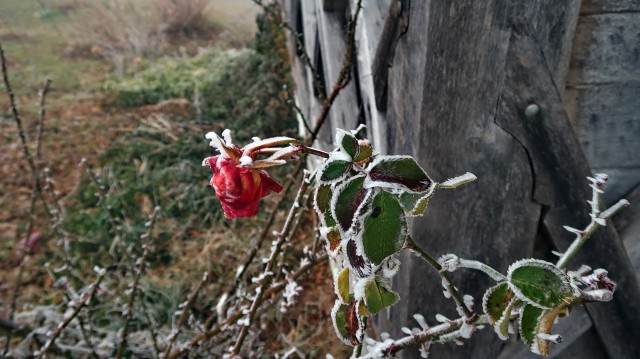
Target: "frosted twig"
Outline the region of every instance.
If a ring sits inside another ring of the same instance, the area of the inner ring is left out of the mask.
[[[322,127],[328,118],[329,112],[341,90],[347,86],[351,79],[351,71],[353,64],[352,58],[355,48],[355,28],[361,7],[362,0],[358,0],[356,12],[349,24],[349,29],[348,33],[349,41],[344,57],[342,66],[337,80],[329,97],[324,100],[322,109],[315,121],[315,125],[304,145],[309,146],[313,145]],[[295,180],[306,164],[306,155],[301,157],[292,173],[291,178],[283,187],[280,198],[270,209],[269,214],[254,246],[251,250],[246,260],[241,266],[242,270],[237,275],[231,288],[222,295],[229,299],[236,291],[244,275],[250,266],[267,236],[276,216],[277,210],[283,203],[289,190],[293,187]],[[216,316],[214,311],[205,323],[205,328],[209,329],[215,320]],[[264,7],[262,0],[253,0],[259,5]],[[266,9],[264,11],[274,11]]]
[[[195,348],[201,343],[219,334],[224,328],[233,323],[235,323],[244,315],[246,315],[243,308],[240,308],[227,317],[227,319],[218,323],[210,329],[192,339],[187,345],[181,346],[175,350],[167,357],[164,359],[175,359],[184,354],[187,350]],[[318,264],[322,263],[328,259],[328,255],[325,254],[312,261],[305,263],[305,265],[300,267],[296,272],[289,276],[290,281],[296,281]],[[286,285],[286,280],[273,285],[264,291],[264,294],[259,303],[260,305],[269,300],[282,291]]]
[[[261,0],[253,0],[253,2],[262,8],[264,12],[270,15],[280,23],[279,25],[285,28],[291,33],[296,44],[297,51],[300,51],[302,59],[311,72],[311,76],[315,92],[317,93],[323,101],[326,96],[320,80],[320,74],[314,65],[306,49],[305,45],[302,41],[302,34],[298,33],[288,22],[281,18],[281,10],[277,1],[273,1],[268,5]]]
[[[478,315],[466,305],[462,296],[452,284],[450,279],[446,272],[443,271],[442,265],[413,241],[413,239],[408,235],[405,245],[405,249],[408,249],[415,253],[429,264],[435,269],[437,270],[443,281],[443,286],[448,290],[455,302],[457,307],[462,310],[467,320],[470,322],[477,319]]]
[[[606,226],[606,221],[623,208],[629,205],[628,200],[622,199],[612,206],[603,212],[600,212],[600,197],[603,192],[602,189],[605,183],[608,179],[608,176],[604,174],[596,174],[595,178],[587,178],[592,182],[591,186],[592,190],[592,199],[589,203],[591,207],[591,211],[590,215],[591,219],[590,223],[582,230],[577,230],[573,228],[565,226],[566,230],[576,235],[576,237],[569,247],[562,255],[556,264],[557,268],[564,269],[584,244],[593,234],[596,230],[602,226]]]
[[[33,231],[35,218],[35,206],[38,195],[42,196],[39,174],[39,169],[41,162],[41,139],[46,115],[45,104],[46,96],[49,90],[51,80],[47,78],[42,88],[39,93],[39,98],[40,114],[37,134],[36,139],[36,148],[35,159],[27,158],[33,162],[32,185],[28,216],[27,229],[24,237],[25,245],[20,256],[20,262],[10,306],[9,321],[13,320],[15,314],[18,294],[21,286],[25,263],[25,258],[30,252],[28,243]],[[0,46],[0,53],[2,61],[2,69],[6,87],[10,97],[10,101],[22,140],[26,141],[26,137],[23,132],[19,115],[13,99],[13,94],[8,79],[4,55]],[[12,331],[7,332],[4,354],[8,353],[11,343]],[[25,141],[23,144],[25,155],[29,155],[29,151]],[[48,210],[45,203],[45,209]]]
[[[468,172],[463,175],[452,178],[438,184],[438,188],[449,189],[453,189],[458,187],[462,185],[476,180],[478,178],[473,174],[469,172]]]
[[[116,358],[119,359],[123,356],[125,352],[129,325],[133,315],[133,310],[135,299],[138,289],[139,282],[143,274],[146,262],[146,258],[150,250],[150,246],[153,232],[153,228],[160,208],[156,206],[148,223],[146,232],[142,236],[143,241],[144,241],[142,254],[136,261],[137,267],[133,283],[131,284],[129,296],[126,308],[125,321],[120,332],[119,344],[118,349],[116,354]]]
[[[459,338],[459,335],[453,333],[460,330],[465,324],[469,324],[466,318],[458,318],[436,326],[430,327],[424,330],[416,332],[397,340],[387,339],[380,343],[372,341],[368,348],[368,354],[363,357],[368,359],[373,358],[377,358],[385,356],[393,356],[400,351],[409,347],[430,341],[435,341],[447,335],[452,334],[450,339],[453,340]],[[477,317],[473,320],[471,324],[477,325],[489,323],[485,315]]]
[[[477,270],[482,271],[493,279],[498,282],[506,281],[507,278],[502,274],[496,270],[492,268],[486,264],[478,261],[472,260],[468,260],[460,258],[453,254],[442,255],[438,260],[438,263],[442,266],[442,270],[452,272],[460,268],[465,268]]]
[[[263,279],[256,290],[256,295],[251,305],[246,318],[246,325],[243,325],[231,353],[232,358],[237,356],[244,342],[246,336],[262,300],[265,290],[270,284],[273,277],[273,271],[281,248],[285,241],[289,236],[295,220],[295,215],[301,206],[295,204],[300,202],[309,186],[305,178],[310,174],[306,173],[301,182],[301,183],[293,205],[290,210],[282,230],[279,232],[283,235],[277,237],[272,248],[267,264],[263,272]]]
[[[89,292],[85,294],[83,298],[78,302],[73,312],[68,316],[65,319],[62,323],[60,323],[50,338],[39,351],[33,354],[39,359],[43,358],[49,349],[52,347],[56,340],[62,333],[72,320],[77,317],[80,312],[91,299],[92,299],[100,285],[106,274],[106,269],[101,269],[98,273],[98,277],[94,283],[90,287]]]

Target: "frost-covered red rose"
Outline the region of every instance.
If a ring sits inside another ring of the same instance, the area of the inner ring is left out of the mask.
[[[241,149],[237,147],[232,143],[229,130],[222,132],[223,138],[212,132],[208,133],[206,137],[211,140],[210,145],[220,151],[220,155],[204,158],[203,165],[212,168],[213,174],[210,184],[215,190],[216,196],[222,204],[226,219],[243,217],[247,218],[255,216],[258,212],[260,199],[268,195],[272,191],[280,193],[282,186],[275,181],[262,169],[284,163],[281,159],[297,152],[298,147],[272,148],[279,145],[296,143],[297,140],[286,137],[279,137],[263,140],[256,139],[253,143],[246,146]],[[258,156],[273,152],[277,152],[267,159],[259,160]]]
[[[215,189],[216,196],[222,204],[226,218],[252,217],[257,214],[259,207],[259,200],[268,195],[270,191],[281,192],[282,186],[280,185],[263,171],[242,167],[238,167],[240,163],[233,160],[222,155],[206,158],[206,163],[213,171],[213,176],[209,184]]]

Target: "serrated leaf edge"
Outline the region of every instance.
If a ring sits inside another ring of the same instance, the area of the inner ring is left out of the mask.
[[[342,152],[349,156],[349,157],[351,161],[359,155],[360,149],[357,138],[350,133],[350,132],[343,129],[338,128],[337,130],[336,128],[336,134],[334,140],[335,141],[334,145],[339,148]],[[346,135],[348,135],[352,137],[356,140],[356,153],[352,156],[348,154],[346,150],[343,146],[342,143],[345,136]]]
[[[488,316],[489,320],[492,325],[495,324],[487,309],[489,296],[495,292],[500,285],[506,284],[508,288],[508,283],[506,282],[501,282],[490,288],[486,290],[483,296],[482,302],[482,306],[484,313]]]
[[[369,164],[365,169],[367,176],[364,183],[364,188],[371,188],[378,187],[383,188],[389,192],[398,195],[403,192],[424,194],[428,197],[432,196],[437,185],[428,175],[426,171],[417,162],[414,157],[405,155],[379,155],[372,161]],[[370,178],[369,174],[371,170],[381,162],[392,160],[400,160],[403,159],[412,159],[418,167],[424,172],[430,182],[429,188],[425,191],[414,191],[403,185],[399,184],[381,181],[375,181]]]
[[[316,179],[317,184],[327,184],[332,185],[344,179],[344,178],[349,171],[348,169],[339,177],[335,179],[331,180],[322,180],[321,178],[326,168],[329,164],[333,162],[338,161],[353,162],[349,155],[343,152],[334,151],[330,153],[329,158],[325,159],[322,163],[317,170]]]
[[[505,309],[502,316],[495,322],[494,326],[494,330],[499,338],[502,340],[506,340],[509,338],[508,331],[508,326],[507,329],[507,333],[505,336],[502,332],[502,328],[501,327],[505,320],[508,322],[510,321],[511,313],[516,302],[517,298],[514,296]]]
[[[351,231],[355,226],[356,222],[356,215],[361,211],[363,207],[371,197],[372,190],[368,190],[365,194],[365,197],[358,207],[354,213],[354,219],[351,224],[351,227],[346,229],[342,228],[342,225],[338,219],[336,215],[335,210],[340,194],[344,188],[349,184],[357,179],[364,177],[364,175],[357,175],[350,178],[344,182],[338,185],[334,189],[334,194],[331,199],[330,206],[331,214],[336,221],[338,228],[343,236],[343,238],[350,237]]]
[[[533,266],[544,268],[550,268],[552,272],[559,275],[563,280],[568,288],[572,288],[569,281],[568,277],[565,273],[560,270],[552,263],[537,259],[523,259],[513,263],[508,267],[507,276],[508,284],[510,288],[518,298],[531,305],[538,308],[543,309],[549,309],[554,308],[541,305],[531,300],[522,293],[519,288],[514,285],[511,281],[511,276],[513,271],[525,265],[531,264]]]

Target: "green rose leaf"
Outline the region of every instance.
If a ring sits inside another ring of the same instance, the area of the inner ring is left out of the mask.
[[[511,289],[517,296],[529,304],[543,309],[559,306],[567,299],[573,298],[573,292],[567,275],[551,263],[541,260],[527,259],[516,262],[509,267],[507,278]]]
[[[563,307],[557,307],[552,309],[546,310],[529,305],[525,305],[521,312],[520,323],[520,333],[524,341],[530,348],[532,352],[538,355],[545,356],[549,356],[549,347],[550,341],[539,336],[541,333],[551,337],[551,329],[555,322],[558,316],[564,309]],[[562,339],[558,336],[558,341]]]
[[[335,189],[334,197],[331,202],[331,208],[334,218],[343,232],[347,232],[351,228],[355,221],[355,217],[361,207],[367,198],[370,191],[364,188],[363,185],[365,180],[365,176],[355,176],[350,179],[340,186]]]
[[[321,170],[319,178],[319,183],[330,183],[334,182],[344,176],[349,170],[351,166],[351,161],[340,159],[328,159]]]
[[[399,197],[399,201],[405,212],[406,216],[419,216],[423,215],[426,210],[429,200],[430,194],[416,193],[403,192]]]
[[[386,288],[381,282],[380,278],[378,277],[370,281],[365,285],[364,294],[364,299],[368,309],[371,314],[376,314],[385,308],[395,304],[400,298],[398,294]]]
[[[343,302],[348,303],[349,301],[349,290],[350,292],[349,283],[349,268],[347,267],[340,272],[336,281],[336,293]]]
[[[358,331],[364,324],[360,312],[360,301],[354,301],[348,304],[344,304],[339,300],[337,300],[332,311],[332,319],[336,332],[345,343],[351,345],[356,345],[362,341],[362,335],[364,331]]]
[[[351,159],[352,159],[358,156],[359,150],[358,139],[357,141],[356,137],[349,132],[341,129],[336,130],[336,145],[349,155]]]
[[[506,282],[504,282],[488,289],[484,294],[482,303],[484,312],[488,315],[492,324],[494,324],[502,318],[505,311],[514,298],[514,294]]]
[[[327,227],[332,227],[336,225],[335,221],[331,214],[330,207],[330,203],[333,192],[331,186],[327,184],[317,186],[314,200],[315,208],[318,215],[323,222],[323,225]]]
[[[543,309],[535,307],[531,305],[526,304],[521,312],[520,321],[520,333],[522,338],[526,344],[531,345],[536,338],[538,325],[543,313]]]
[[[422,193],[429,195],[434,191],[435,183],[427,175],[425,171],[418,165],[413,157],[409,156],[378,156],[367,169],[368,175],[365,187],[369,188],[376,187],[380,187]]]
[[[516,301],[514,297],[504,310],[503,315],[494,325],[494,330],[500,339],[507,340],[509,336],[508,330],[510,321],[511,313]]]
[[[369,211],[365,215],[362,236],[362,241],[365,255],[369,258],[370,261],[377,265],[381,264],[384,259],[400,251],[406,239],[407,233],[407,224],[403,209],[394,195],[381,191],[373,197]]]
[[[359,151],[357,155],[353,158],[354,162],[360,162],[368,159],[373,155],[373,151],[371,145],[367,143],[365,144],[359,144]]]

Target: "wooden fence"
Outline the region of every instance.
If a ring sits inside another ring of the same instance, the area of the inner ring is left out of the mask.
[[[589,188],[585,177],[594,171],[608,173],[611,179],[605,199],[610,204],[624,195],[638,204],[596,235],[574,261],[608,269],[618,286],[614,301],[581,307],[555,327],[565,340],[550,355],[557,358],[638,358],[640,351],[640,288],[633,267],[640,268],[640,31],[640,0],[465,0],[364,0],[357,28],[354,79],[339,95],[319,142],[329,149],[335,128],[353,129],[362,123],[368,125],[368,136],[379,153],[413,155],[434,179],[440,180],[469,171],[478,176],[478,181],[455,191],[439,192],[431,202],[427,215],[411,224],[412,237],[435,254],[456,253],[462,257],[481,260],[502,271],[515,260],[531,256],[552,261],[551,251],[565,249],[573,238],[561,225],[580,227],[587,223]],[[307,119],[313,119],[322,108],[321,92],[329,90],[338,77],[347,45],[347,15],[354,12],[355,0],[284,0],[285,12],[320,75],[318,87],[305,63],[304,55],[290,38],[297,103]],[[392,287],[404,296],[401,302],[379,317],[375,328],[399,338],[401,326],[413,326],[411,314],[455,316],[455,309],[443,299],[439,278],[418,260],[407,255]],[[515,339],[501,342],[491,330],[483,330],[462,346],[434,345],[431,356],[435,358],[528,358],[527,348]],[[466,273],[464,278],[454,276],[458,287],[479,301],[490,280],[481,274]],[[417,350],[404,352],[403,357],[417,357]]]

